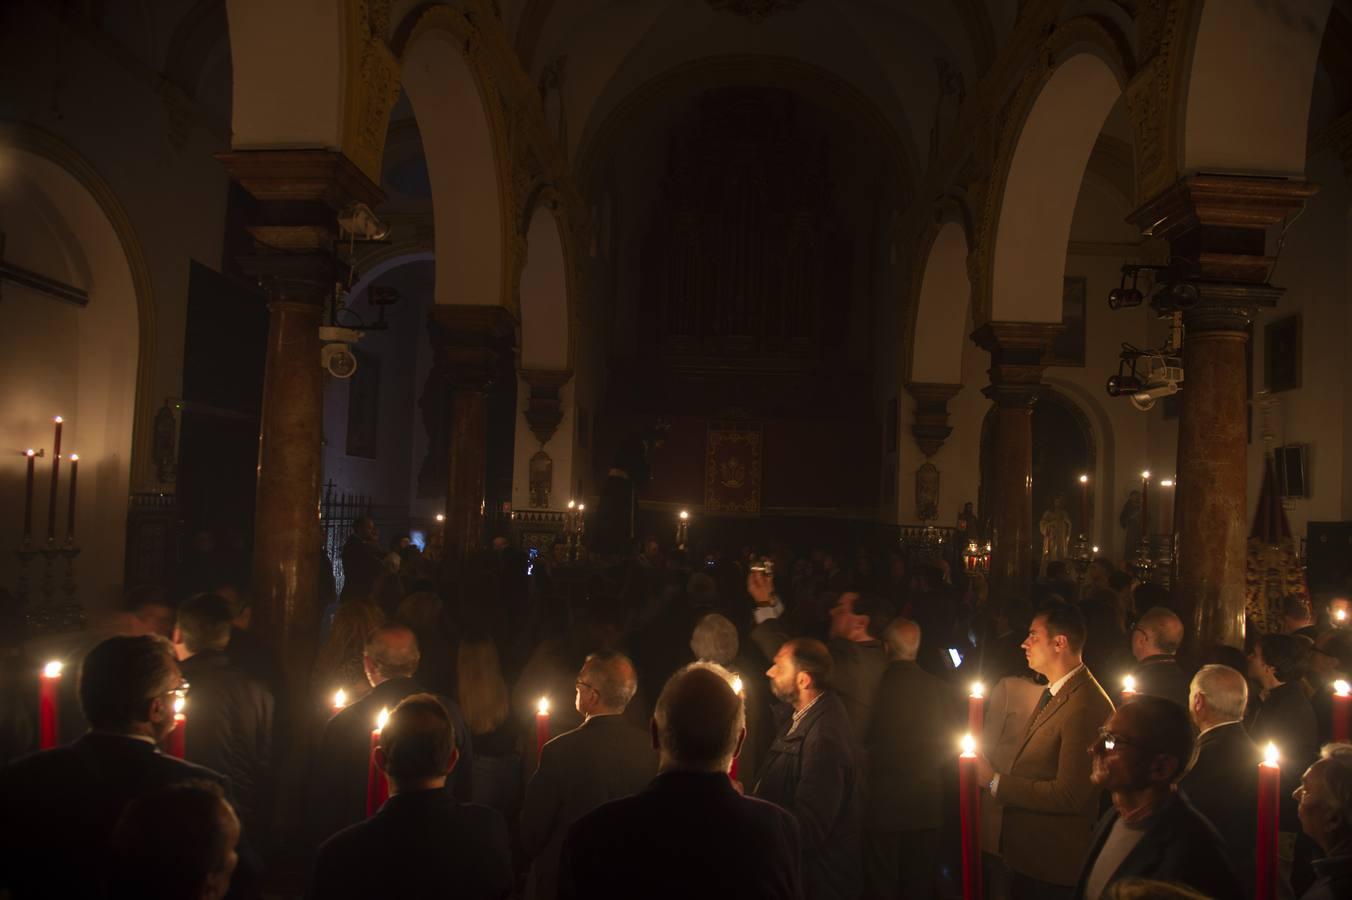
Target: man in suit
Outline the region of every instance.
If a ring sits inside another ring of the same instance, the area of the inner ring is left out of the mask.
[[[1081,659],[1087,630],[1078,608],[1056,603],[1039,611],[1034,617],[1023,645],[1029,667],[1048,679],[1020,747],[1007,771],[997,772],[984,756],[978,758],[978,773],[1001,808],[1001,854],[1008,869],[1013,900],[1058,900],[1073,895],[1080,862],[1089,844],[1098,814],[1099,790],[1090,782],[1090,759],[1086,751],[1114,707]]]
[[[191,726],[185,729],[185,759],[220,772],[229,779],[237,812],[245,828],[253,835],[256,846],[270,817],[274,699],[266,685],[234,665],[227,652],[232,632],[233,609],[225,598],[212,594],[199,594],[184,601],[178,609],[173,641],[183,677],[189,684]]]
[[[541,900],[553,900],[557,893],[559,853],[570,825],[604,802],[641,791],[656,773],[658,760],[647,734],[627,721],[623,714],[637,690],[637,676],[632,662],[621,653],[609,651],[589,655],[577,675],[575,706],[584,719],[581,725],[549,741],[542,751],[538,769],[526,789],[521,816],[521,844],[533,861],[526,895]]]
[[[221,900],[227,895],[239,858],[240,821],[218,785],[210,782],[186,782],[157,790],[130,802],[120,817],[110,841],[109,897],[119,898],[191,897],[195,900]]]
[[[377,766],[386,773],[391,797],[373,817],[340,831],[320,846],[306,897],[310,900],[364,900],[371,897],[428,898],[452,896],[469,900],[499,900],[508,896],[514,884],[507,827],[502,815],[490,807],[457,802],[446,789],[447,776],[459,762],[451,716],[435,695],[422,693],[403,698],[391,713],[374,752]]]
[[[392,623],[375,630],[364,649],[364,671],[374,690],[334,715],[325,726],[315,764],[310,812],[313,837],[320,842],[338,831],[367,817],[367,781],[371,752],[371,737],[381,710],[391,710],[406,697],[426,691],[413,677],[421,659],[416,637],[408,627]],[[472,781],[472,740],[458,707],[447,697],[438,697],[451,719],[459,762],[446,780],[446,789],[462,801],[469,800]]]
[[[1173,702],[1154,696],[1138,696],[1115,711],[1091,748],[1093,783],[1111,793],[1112,806],[1100,821],[1079,878],[1074,900],[1098,900],[1110,884],[1126,878],[1142,878],[1183,884],[1217,900],[1242,900],[1244,893],[1219,834],[1174,787],[1193,753],[1192,725],[1183,709]]]
[[[869,789],[865,812],[865,846],[864,850],[865,896],[871,898],[927,898],[933,895],[940,856],[940,830],[943,820],[943,780],[953,760],[953,736],[959,729],[956,698],[947,683],[921,670],[916,661],[922,636],[918,624],[899,617],[887,626],[885,641],[891,662],[883,674],[872,712],[872,719],[865,743],[869,765]]]
[[[726,773],[745,735],[743,703],[730,687],[731,674],[715,664],[697,662],[671,677],[657,701],[650,728],[652,744],[660,752],[659,773],[642,793],[606,803],[576,821],[562,847],[558,897],[562,900],[628,900],[639,897],[655,900],[674,900],[713,895],[747,900],[797,900],[804,897],[799,871],[799,835],[793,816],[773,804],[738,795]]]
[[[91,730],[74,743],[27,757],[0,770],[0,893],[7,889],[14,899],[98,897],[111,834],[122,810],[133,800],[166,786],[197,779],[223,784],[224,778],[211,770],[164,755],[156,747],[174,727],[173,702],[183,680],[170,643],[157,635],[105,639],[86,656],[79,674],[79,698]]]
[[[1184,637],[1183,624],[1177,615],[1167,608],[1157,606],[1149,609],[1141,616],[1131,635],[1131,650],[1138,664],[1133,673],[1138,694],[1158,696],[1176,703],[1186,711],[1189,701],[1189,679],[1175,657]]]
[[[775,696],[792,707],[794,712],[770,747],[753,792],[756,797],[775,803],[794,814],[801,834],[804,894],[816,900],[859,897],[862,890],[862,795],[859,753],[845,706],[831,686],[832,658],[822,642],[797,638],[783,645],[767,673]]]
[[[1223,665],[1208,665],[1201,668],[1191,682],[1188,708],[1193,722],[1199,731],[1195,760],[1179,782],[1179,787],[1193,805],[1220,833],[1243,884],[1253,884],[1257,797],[1257,764],[1263,754],[1241,724],[1248,697],[1248,683],[1241,673]]]
[[[876,597],[853,588],[848,588],[840,594],[829,612],[830,619],[828,647],[833,661],[833,684],[849,715],[857,743],[862,743],[869,726],[874,699],[888,662],[888,655],[881,642],[869,631],[880,603]]]

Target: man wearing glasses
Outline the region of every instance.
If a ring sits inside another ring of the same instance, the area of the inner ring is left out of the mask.
[[[648,733],[626,721],[622,715],[637,691],[637,675],[631,660],[617,652],[598,652],[587,657],[576,679],[576,710],[585,717],[582,725],[547,742],[541,754],[538,769],[527,787],[521,817],[521,842],[532,862],[526,897],[552,900],[556,896],[560,851],[569,828],[575,821],[603,803],[640,792],[657,773],[658,758]]]
[[[1095,785],[1110,792],[1113,806],[1099,822],[1074,895],[1077,900],[1098,900],[1111,883],[1126,878],[1144,878],[1183,884],[1217,900],[1241,900],[1244,894],[1227,851],[1215,829],[1174,787],[1192,756],[1194,741],[1189,715],[1176,703],[1156,697],[1138,696],[1113,713],[1088,751],[1092,759],[1091,779]]]

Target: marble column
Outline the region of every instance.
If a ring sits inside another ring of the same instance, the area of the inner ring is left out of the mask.
[[[1032,497],[1032,412],[1042,389],[1043,358],[1052,340],[1062,329],[1062,323],[991,322],[974,332],[971,339],[991,354],[990,384],[982,391],[995,405],[994,459],[999,463],[982,476],[991,480],[992,562],[991,585],[1008,594],[1025,595],[1033,575],[1037,534],[1033,524]]]
[[[1245,358],[1250,325],[1259,310],[1274,306],[1283,291],[1267,283],[1277,256],[1276,230],[1302,207],[1315,188],[1305,183],[1276,179],[1192,175],[1180,181],[1131,215],[1143,234],[1169,242],[1171,270],[1161,278],[1167,285],[1152,298],[1152,306],[1160,313],[1182,312],[1184,325],[1184,378],[1180,409],[1175,512],[1178,553],[1174,597],[1194,644],[1222,643],[1243,647],[1248,523],[1247,482],[1248,375]]]
[[[321,469],[323,377],[318,330],[335,283],[336,263],[331,249],[337,236],[336,212],[352,200],[375,206],[382,199],[379,190],[341,154],[325,151],[241,151],[218,156],[228,171],[259,203],[249,229],[257,245],[238,263],[268,294],[269,326],[260,426],[253,563],[254,614],[252,627],[269,646],[283,682],[278,708],[288,710],[287,756],[280,761],[278,826],[284,834],[301,828],[309,751],[313,738],[308,714],[320,701],[311,695],[310,677],[317,649],[320,616],[318,579],[321,562],[318,510]]]
[[[433,377],[441,379],[448,387],[448,476],[444,531],[445,559],[452,566],[474,554],[483,544],[485,520],[485,478],[487,455],[487,391],[500,377],[514,378],[513,353],[516,322],[511,313],[501,306],[437,305],[429,311],[429,331],[434,357]]]

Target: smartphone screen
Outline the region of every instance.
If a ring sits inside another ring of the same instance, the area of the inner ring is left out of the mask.
[[[962,656],[956,648],[949,648],[948,653],[953,666],[956,668],[960,667],[962,663]]]

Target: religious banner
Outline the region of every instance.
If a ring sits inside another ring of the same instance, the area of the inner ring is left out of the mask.
[[[1249,538],[1246,571],[1246,616],[1260,635],[1281,631],[1281,608],[1283,597],[1296,595],[1308,600],[1305,574],[1277,489],[1273,456],[1269,451],[1265,457],[1265,468],[1258,506]]]
[[[706,512],[747,515],[758,515],[761,504],[761,454],[762,432],[760,428],[744,428],[718,427],[710,425],[706,438],[705,499]]]

